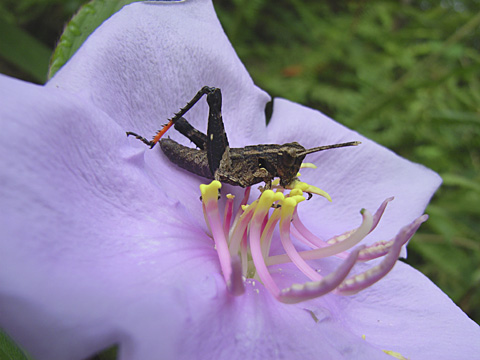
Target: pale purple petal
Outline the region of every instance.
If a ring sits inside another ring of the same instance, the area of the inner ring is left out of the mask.
[[[480,353],[480,327],[465,315],[447,296],[422,274],[406,264],[398,262],[394,270],[385,277],[382,281],[368,289],[354,296],[338,298],[335,304],[336,311],[344,323],[351,331],[360,335],[365,335],[366,341],[375,344],[383,349],[395,351],[410,359],[428,359],[449,360],[453,358],[464,359],[476,359]]]
[[[227,297],[221,276],[217,276],[211,280],[212,293],[202,295],[201,302],[197,296],[191,296],[184,305],[188,320],[184,325],[183,347],[178,359],[272,359],[327,359],[335,360],[344,359],[373,360],[380,359],[387,360],[392,359],[379,349],[346,329],[341,321],[327,308],[310,310],[309,302],[291,305],[279,303],[259,282],[251,281],[246,282],[246,294],[238,297]],[[223,290],[213,291],[214,288]]]

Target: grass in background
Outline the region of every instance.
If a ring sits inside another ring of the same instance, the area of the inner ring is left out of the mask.
[[[410,244],[408,263],[423,272],[454,300],[471,317],[480,324],[480,224],[480,76],[480,0],[406,1],[230,0],[214,0],[214,4],[226,32],[257,85],[269,92],[273,96],[280,96],[320,110],[338,121],[389,148],[402,156],[431,168],[442,176],[444,183],[427,209],[430,218]],[[42,84],[46,79],[49,58],[66,23],[84,0],[4,0],[0,5],[0,33],[8,35],[9,42],[0,40],[0,72]]]

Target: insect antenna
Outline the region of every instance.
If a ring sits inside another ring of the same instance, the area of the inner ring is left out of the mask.
[[[328,145],[307,149],[304,151],[297,153],[297,156],[301,156],[317,152],[334,148],[346,147],[349,146],[356,146],[362,143],[359,141],[353,141],[351,142],[342,143],[338,144]]]

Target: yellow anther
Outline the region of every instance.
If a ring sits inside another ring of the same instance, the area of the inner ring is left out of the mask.
[[[258,202],[258,199],[256,200],[250,204],[242,205],[241,206],[241,207],[244,212],[249,211],[249,209],[253,209],[257,206]]]
[[[272,186],[278,186],[280,183],[280,179],[276,178],[278,179],[274,179],[272,182]]]
[[[265,190],[260,197],[258,205],[256,211],[265,211],[265,209],[269,209],[275,200],[276,193],[271,190]]]
[[[283,193],[279,192],[275,192],[274,199],[273,197],[273,202],[280,201],[282,201],[285,197]]]
[[[289,194],[291,196],[302,195],[303,193],[304,192],[300,189],[292,189]]]
[[[300,180],[296,180],[290,184],[287,188],[290,189],[295,189],[293,190],[299,189],[303,192],[320,195],[321,196],[325,197],[328,201],[332,201],[330,195],[326,192],[317,187],[308,184],[304,182],[298,181]]]
[[[235,197],[236,196],[232,194],[228,194],[225,196],[229,199],[234,199]]]
[[[409,360],[400,354],[400,353],[389,350],[381,350],[385,353],[397,359],[402,360]]]
[[[297,204],[305,200],[306,200],[304,196],[300,195],[295,195],[288,198],[295,200]]]
[[[300,167],[301,168],[311,168],[315,169],[318,167],[312,163],[302,163]]]
[[[286,197],[282,203],[282,214],[285,212],[293,212],[293,210],[296,206],[297,205],[297,201],[292,197],[288,197],[287,199]]]
[[[291,196],[284,199],[281,204],[282,205],[281,210],[281,221],[285,221],[286,218],[292,216],[293,213],[298,203],[306,199],[302,196],[298,195],[294,196]]]
[[[221,183],[215,180],[210,183],[211,184],[205,185],[207,184],[202,184],[200,185],[200,189],[202,196],[202,200],[203,202],[210,201],[214,199],[218,199],[218,191],[221,187]]]
[[[308,188],[305,190],[304,191],[308,193],[316,194],[324,197],[329,201],[331,202],[332,200],[331,196],[326,192],[319,188],[311,185],[308,185]]]
[[[295,189],[299,189],[303,191],[307,191],[305,190],[309,188],[309,185],[306,183],[299,181],[295,181],[293,185]]]

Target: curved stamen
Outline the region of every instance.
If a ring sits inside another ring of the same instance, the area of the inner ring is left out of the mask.
[[[206,217],[210,226],[219,258],[221,267],[226,283],[228,284],[230,280],[232,270],[229,250],[221,222],[218,206],[218,191],[221,187],[221,183],[217,181],[213,181],[210,185],[200,185],[200,190],[202,194],[202,200],[205,211]]]
[[[243,206],[244,211],[236,222],[232,232],[230,234],[230,251],[231,255],[237,254],[239,250],[241,241],[243,236],[244,232],[247,231],[247,227],[249,224],[254,214],[256,206],[257,206],[258,200],[255,200],[252,204]]]
[[[302,284],[295,284],[288,288],[283,290],[278,297],[278,300],[285,303],[292,304],[308,300],[322,296],[334,290],[345,278],[349,273],[356,262],[359,253],[364,246],[360,246],[354,249],[347,259],[343,261],[341,265],[332,273],[324,277],[321,281],[315,282],[309,282]]]
[[[392,196],[383,201],[382,203],[375,213],[373,217],[373,222],[372,227],[370,231],[371,232],[375,229],[379,222],[385,210],[387,205],[389,202],[394,200],[394,197]]]
[[[244,195],[240,204],[238,208],[234,219],[232,225],[230,229],[230,231],[233,231],[240,217],[243,213],[243,207],[246,206],[250,195],[251,189],[251,187],[247,187],[246,189],[245,187]],[[231,236],[231,232],[229,236],[230,238]]]
[[[331,197],[328,193],[321,189],[312,185],[302,182],[298,180],[295,180],[285,188],[290,189],[298,189],[304,192],[312,194],[316,194],[325,197],[328,201],[332,201]]]
[[[271,276],[264,261],[261,246],[261,226],[265,217],[274,201],[275,201],[275,195],[282,193],[275,193],[270,190],[265,190],[260,197],[259,201],[250,225],[250,246],[251,254],[256,270],[257,275],[259,276],[264,285],[274,296],[278,296],[280,290]]]
[[[292,230],[292,232],[296,238],[308,245],[312,247],[316,246],[321,248],[326,247],[334,243],[338,242],[343,241],[349,237],[355,230],[348,231],[341,235],[339,235],[326,241],[325,241],[311,233],[305,226],[301,221],[298,215],[297,210],[294,213],[294,220],[293,222],[295,226]],[[375,229],[379,222],[385,210],[388,203],[394,199],[394,197],[390,197],[383,201],[373,216],[372,226],[368,233],[370,233]],[[345,259],[349,254],[346,252],[338,252],[335,256]],[[363,257],[361,253],[359,258]]]
[[[349,237],[344,240],[322,248],[299,252],[299,255],[305,260],[313,260],[331,256],[349,249],[360,242],[369,232],[372,225],[372,216],[368,210],[362,209],[360,213],[362,214],[362,223]],[[289,262],[288,256],[284,255],[277,255],[267,258],[267,264],[270,265],[279,264]]]
[[[224,217],[223,222],[223,227],[224,233],[226,238],[228,238],[231,221],[233,213],[233,204],[235,196],[231,194],[227,194],[227,201],[225,207]]]
[[[290,236],[290,225],[294,209],[300,201],[304,201],[306,199],[302,196],[294,196],[285,199],[282,203],[282,207],[280,223],[280,236],[283,247],[285,250],[288,257],[297,267],[297,268],[309,278],[314,281],[318,281],[322,280],[322,276],[306,263],[304,259],[299,255],[292,242]]]
[[[422,215],[410,224],[402,228],[395,238],[392,247],[382,262],[376,266],[368,270],[346,280],[337,288],[336,293],[342,295],[352,295],[372,285],[383,277],[392,269],[400,255],[400,252],[403,244],[410,239],[422,223],[428,219],[428,215]]]
[[[272,238],[275,227],[277,223],[280,219],[281,212],[281,208],[276,208],[273,212],[269,218],[267,223],[265,227],[262,232],[261,238],[262,252],[264,259],[267,259],[269,252]]]

